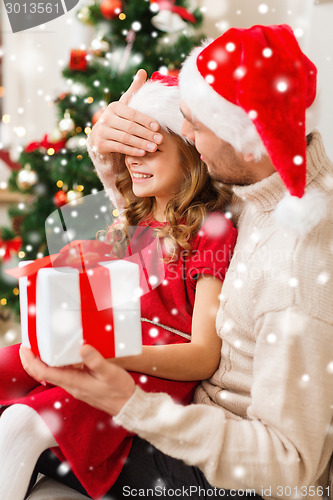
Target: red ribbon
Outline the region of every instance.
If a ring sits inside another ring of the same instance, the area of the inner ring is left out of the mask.
[[[9,240],[4,240],[0,239],[0,249],[4,249],[5,252],[2,258],[3,261],[10,260],[11,256],[11,252],[13,252],[17,253],[20,249],[22,245],[22,238],[20,237],[14,237],[13,239]]]
[[[157,3],[159,7],[159,10],[168,10],[179,15],[181,18],[192,23],[196,23],[196,19],[193,14],[189,12],[186,8],[175,5],[175,0],[151,0],[151,3]]]
[[[36,321],[36,294],[37,274],[40,269],[48,267],[61,267],[65,266],[79,269],[79,283],[81,303],[81,315],[83,334],[83,342],[93,345],[106,357],[115,357],[113,312],[111,298],[111,287],[108,269],[97,264],[102,261],[115,260],[108,255],[110,251],[110,246],[101,242],[90,240],[82,241],[78,240],[64,247],[59,253],[39,259],[25,266],[6,271],[9,275],[19,278],[26,276],[28,280],[27,294],[28,298],[28,331],[31,348],[35,355],[40,355],[38,347]],[[93,272],[88,277],[88,270],[93,270]]]
[[[32,142],[25,147],[25,152],[32,152],[40,148],[43,148],[47,150],[47,149],[52,148],[54,149],[55,153],[58,153],[61,149],[65,147],[66,142],[66,138],[59,141],[54,142],[50,142],[47,134],[43,137],[42,141],[36,142]]]

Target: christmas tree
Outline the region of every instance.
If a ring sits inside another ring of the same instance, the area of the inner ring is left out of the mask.
[[[24,201],[10,208],[9,213],[12,223],[12,228],[0,228],[0,298],[2,317],[10,309],[18,313],[18,284],[4,273],[6,267],[13,267],[18,261],[36,259],[48,254],[45,230],[45,221],[50,214],[67,203],[101,190],[102,186],[95,172],[86,150],[86,140],[91,128],[109,103],[118,99],[129,86],[137,70],[144,67],[149,76],[156,70],[166,74],[177,74],[183,61],[193,46],[199,44],[202,37],[197,31],[202,21],[201,10],[189,11],[186,0],[102,0],[92,1],[78,12],[78,17],[83,23],[95,26],[96,34],[88,50],[72,49],[69,62],[63,73],[71,92],[61,94],[56,100],[59,119],[59,124],[40,141],[26,145],[19,158],[20,169],[13,172],[9,180],[9,189],[22,193],[25,197]]]

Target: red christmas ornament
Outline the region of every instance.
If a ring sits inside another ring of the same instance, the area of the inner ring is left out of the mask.
[[[75,49],[71,51],[69,66],[70,69],[74,71],[86,71],[88,64],[86,57],[87,56],[87,52],[88,51]]]
[[[105,110],[105,108],[102,108],[97,111],[96,111],[92,117],[92,125],[95,125],[98,120]]]
[[[177,77],[178,78],[180,70],[179,69],[175,69],[171,70],[169,68],[168,72],[168,76],[169,76]]]
[[[122,9],[122,4],[121,0],[102,0],[100,4],[100,10],[104,18],[108,19],[109,20],[114,19],[121,13]]]
[[[53,199],[55,205],[59,208],[67,203],[67,197],[66,193],[63,190],[59,190],[55,195]]]

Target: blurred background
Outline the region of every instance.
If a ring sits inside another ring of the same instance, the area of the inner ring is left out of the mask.
[[[331,120],[333,113],[332,85],[333,81],[333,0],[164,0],[164,8],[159,8],[162,0],[82,0],[68,13],[43,25],[13,34],[3,3],[0,3],[0,304],[0,346],[19,341],[17,282],[8,279],[4,271],[18,264],[19,260],[39,258],[47,253],[44,224],[46,217],[64,204],[101,189],[85,150],[86,136],[109,101],[117,99],[128,86],[137,67],[144,66],[150,74],[155,68],[175,75],[187,53],[203,37],[215,38],[231,27],[249,27],[255,24],[274,24],[287,23],[292,27],[301,47],[318,68],[318,84],[321,100],[321,112],[318,128],[323,136],[328,154],[333,159],[333,126]]]
[[[50,127],[55,113],[52,99],[62,91],[66,91],[66,83],[61,74],[61,70],[68,62],[69,53],[72,48],[87,47],[96,34],[94,28],[77,20],[76,11],[86,4],[80,2],[77,7],[65,15],[38,28],[33,28],[13,35],[2,2],[0,10],[2,28],[0,33],[1,87],[0,99],[2,115],[10,116],[10,123],[2,120],[1,129],[1,146],[9,146],[15,156],[16,146],[39,138]],[[231,26],[249,27],[255,24],[272,24],[287,23],[292,26],[302,48],[317,65],[319,72],[319,86],[322,94],[323,108],[320,127],[332,155],[333,145],[330,140],[330,120],[333,110],[333,98],[331,94],[333,71],[333,32],[332,28],[333,10],[333,0],[192,0],[192,6],[201,8],[204,17],[200,31],[210,37],[218,36]]]

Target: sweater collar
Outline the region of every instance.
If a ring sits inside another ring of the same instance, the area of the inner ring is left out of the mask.
[[[236,185],[232,187],[236,196],[253,204],[263,211],[269,211],[273,210],[286,193],[287,191],[285,186],[278,173],[275,173],[270,176],[254,184],[243,186]],[[318,131],[314,131],[311,135],[310,143],[307,147],[307,177],[306,186],[312,181],[322,169],[328,170],[330,162],[325,152],[321,136]]]

